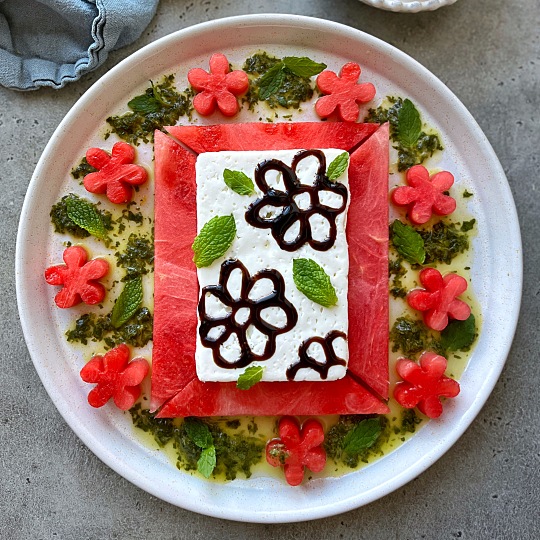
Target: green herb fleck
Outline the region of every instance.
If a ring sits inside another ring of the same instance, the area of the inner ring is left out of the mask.
[[[234,171],[229,169],[225,169],[223,175],[225,184],[231,189],[237,193],[243,195],[249,196],[255,193],[253,181],[244,173],[240,171]]]
[[[127,322],[136,312],[143,300],[143,293],[142,278],[139,276],[125,282],[124,288],[115,303],[111,315],[111,325],[116,329],[117,329]]]
[[[344,152],[339,155],[332,161],[328,167],[327,174],[328,179],[332,181],[336,180],[344,173],[347,168],[349,161],[349,156],[348,152]]]
[[[337,295],[329,277],[321,266],[311,259],[302,259],[293,259],[293,279],[298,290],[311,300],[325,307],[330,307],[336,305],[338,301]]]
[[[74,179],[83,179],[87,174],[98,171],[97,169],[90,165],[85,157],[83,157],[80,162],[76,167],[71,170],[71,174]]]
[[[468,198],[473,196],[473,193],[469,192],[466,188],[463,192],[462,197],[464,198]]]
[[[232,244],[236,235],[236,225],[233,214],[226,216],[216,216],[205,224],[194,241],[192,247],[194,254],[193,260],[198,268],[210,266],[215,260],[222,256],[228,251]]]
[[[239,377],[236,384],[237,388],[244,390],[248,390],[256,384],[260,382],[262,378],[264,371],[264,366],[249,366],[245,370]]]
[[[390,237],[392,244],[400,255],[404,257],[408,261],[413,264],[423,264],[425,260],[426,256],[424,248],[424,242],[420,234],[412,227],[403,223],[399,220],[396,219],[392,224],[390,230]]]
[[[460,229],[463,232],[467,232],[473,229],[476,222],[476,219],[472,218],[474,219],[472,219],[468,221],[463,221],[463,222]]]

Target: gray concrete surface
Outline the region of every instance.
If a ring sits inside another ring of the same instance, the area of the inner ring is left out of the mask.
[[[354,0],[297,0],[291,9],[288,1],[161,1],[156,18],[137,43],[112,55],[104,67],[58,93],[51,90],[22,94],[0,89],[0,205],[2,220],[0,231],[0,337],[0,539],[100,539],[253,538],[286,540],[290,538],[449,539],[540,538],[540,422],[539,285],[538,194],[540,19],[538,0],[462,0],[437,12],[414,15],[399,15],[379,11]],[[19,325],[14,288],[14,254],[18,218],[29,179],[47,141],[68,109],[95,80],[131,52],[163,35],[198,22],[232,15],[272,11],[311,15],[342,22],[382,38],[413,56],[447,83],[477,119],[493,145],[508,176],[518,208],[524,243],[525,277],[521,316],[512,350],[502,376],[483,411],[458,443],[439,461],[416,480],[383,499],[356,511],[316,522],[277,526],[249,525],[208,518],[173,507],[139,490],[100,462],[67,427],[44,390],[30,360]]]

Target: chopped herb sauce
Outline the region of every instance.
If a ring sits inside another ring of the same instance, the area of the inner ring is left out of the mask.
[[[114,328],[111,323],[111,313],[104,315],[98,315],[94,313],[88,313],[83,315],[76,320],[73,327],[66,332],[67,342],[78,342],[84,345],[88,345],[88,341],[97,342],[104,342],[106,350],[112,348],[122,343],[126,343],[135,347],[142,347],[148,343],[152,338],[153,326],[153,316],[147,307],[140,307],[131,318],[118,329]]]
[[[310,100],[313,96],[313,85],[311,79],[296,75],[283,65],[279,70],[280,59],[263,52],[250,57],[244,62],[243,70],[248,74],[249,82],[249,88],[243,100],[248,106],[249,110],[253,110],[257,102],[264,101],[273,109],[279,107],[299,109],[301,103]],[[265,85],[264,99],[261,98],[261,83]],[[268,72],[275,74],[271,81],[268,80]],[[272,122],[273,119],[266,119]],[[273,72],[269,71],[274,68]]]
[[[367,463],[370,457],[378,455],[382,455],[382,447],[384,443],[388,441],[390,433],[390,424],[388,419],[383,415],[378,416],[360,415],[343,415],[335,425],[330,428],[326,434],[323,446],[327,453],[328,458],[332,459],[337,463],[342,463],[351,468],[356,468],[360,462]],[[361,422],[369,418],[378,418],[381,424],[381,431],[374,444],[355,453],[350,453],[344,450],[344,443],[348,434]]]
[[[364,121],[370,123],[382,123],[389,122],[390,126],[390,139],[397,144],[393,147],[398,151],[398,171],[404,171],[417,164],[421,164],[437,150],[444,150],[438,135],[434,133],[428,133],[421,131],[414,144],[410,146],[406,146],[398,139],[399,112],[403,105],[403,99],[399,97],[388,96],[387,99],[391,106],[383,106],[369,109],[368,114]],[[430,129],[427,131],[431,132],[434,130]]]
[[[465,252],[469,249],[469,240],[467,235],[463,228],[460,231],[457,224],[452,222],[440,221],[430,229],[425,230],[417,229],[424,241],[424,247],[426,255],[424,264],[429,265],[438,262],[448,264],[458,255]]]
[[[74,179],[83,179],[87,174],[98,171],[97,169],[90,165],[87,161],[86,157],[83,157],[80,162],[75,168],[71,170],[71,174]]]
[[[428,350],[431,344],[432,338],[426,327],[421,320],[416,320],[411,317],[406,315],[397,318],[392,327],[389,335],[392,346],[392,351],[395,352],[399,350],[405,355],[409,357],[424,350]]]
[[[63,234],[67,233],[77,238],[86,238],[90,236],[90,233],[71,220],[68,214],[67,205],[67,201],[69,198],[74,199],[81,199],[95,207],[96,211],[101,215],[104,225],[107,230],[113,230],[112,220],[112,216],[108,211],[99,209],[97,205],[72,193],[71,193],[61,198],[62,199],[52,206],[50,213],[51,221],[54,227],[55,232]]]
[[[124,251],[115,253],[118,266],[126,269],[126,274],[122,279],[123,282],[136,277],[144,275],[153,270],[154,254],[153,238],[149,238],[145,236],[132,233],[128,239],[127,245]]]
[[[111,127],[111,132],[115,133],[122,139],[129,143],[137,145],[141,142],[147,143],[153,141],[153,134],[156,129],[162,130],[163,126],[170,125],[175,125],[181,116],[191,116],[193,91],[189,89],[179,94],[174,84],[174,75],[164,76],[161,82],[155,85],[151,81],[151,86],[147,88],[144,94],[137,96],[128,102],[128,107],[132,110],[122,115],[112,116],[106,120]]]
[[[390,288],[389,290],[391,295],[395,298],[403,298],[406,296],[407,292],[402,283],[401,279],[406,275],[407,271],[405,267],[403,266],[401,257],[397,259],[390,259],[389,264],[389,276],[391,279]]]

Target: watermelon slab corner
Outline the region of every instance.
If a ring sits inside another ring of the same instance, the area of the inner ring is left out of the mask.
[[[154,338],[151,391],[151,411],[159,410],[157,417],[260,415],[384,414],[389,411],[385,401],[388,397],[388,125],[307,122],[303,123],[254,123],[205,126],[176,126],[166,128],[177,140],[159,131],[155,132],[155,291]],[[281,149],[339,148],[350,152],[349,180],[351,197],[347,227],[350,263],[349,280],[349,365],[346,377],[337,381],[305,382],[262,382],[247,390],[239,390],[234,383],[201,382],[196,376],[195,357],[197,321],[198,284],[191,246],[197,232],[195,163],[197,154],[202,152]]]

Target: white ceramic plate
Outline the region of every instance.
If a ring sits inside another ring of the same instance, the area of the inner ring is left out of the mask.
[[[21,215],[16,258],[17,290],[21,322],[32,359],[45,387],[61,414],[86,445],[111,468],[144,490],[171,503],[201,513],[228,519],[261,522],[285,522],[320,518],[353,509],[377,499],[408,482],[436,461],[462,434],[482,407],[496,382],[507,356],[517,321],[522,277],[520,233],[512,196],[500,164],[482,131],[462,104],[435,76],[399,50],[362,32],[332,22],[290,15],[255,15],[213,21],[182,30],[153,43],[128,58],[102,78],[73,107],[53,135],[40,160],[30,184]],[[464,186],[473,186],[475,196],[467,200],[469,211],[477,218],[479,232],[474,242],[473,287],[481,307],[483,324],[479,341],[461,381],[462,391],[459,398],[446,403],[443,418],[430,422],[396,451],[362,469],[338,478],[317,479],[295,489],[274,478],[255,478],[223,484],[212,483],[177,471],[163,454],[146,448],[133,435],[129,418],[110,406],[95,411],[85,403],[89,387],[78,378],[83,357],[66,344],[62,334],[66,327],[63,310],[54,309],[52,288],[46,285],[42,275],[46,266],[59,259],[62,249],[50,226],[49,210],[76,182],[69,178],[69,170],[97,136],[107,115],[123,110],[128,99],[161,74],[175,72],[180,89],[190,66],[206,66],[212,52],[224,52],[235,65],[260,48],[278,55],[308,55],[336,70],[346,61],[357,61],[363,68],[362,80],[375,82],[379,98],[391,93],[409,97],[420,106],[425,119],[439,129],[445,144],[444,160],[437,165],[451,170]]]
[[[432,11],[444,6],[450,5],[456,2],[456,0],[359,0],[364,3],[388,11],[408,13],[416,13],[422,11]]]

